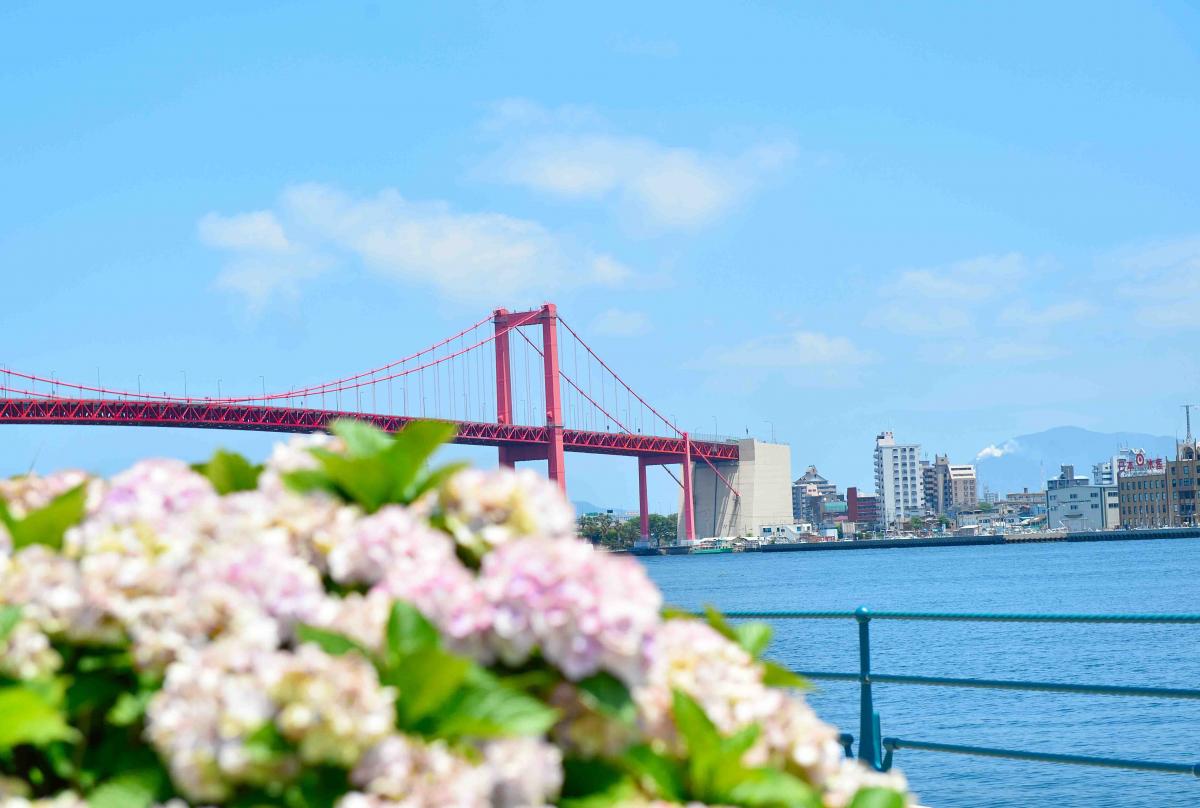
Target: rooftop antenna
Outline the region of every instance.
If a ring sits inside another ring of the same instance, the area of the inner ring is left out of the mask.
[[[1185,410],[1186,428],[1186,434],[1185,441],[1188,443],[1193,443],[1193,438],[1190,422],[1190,412],[1192,407],[1197,406],[1193,404],[1180,405]]]

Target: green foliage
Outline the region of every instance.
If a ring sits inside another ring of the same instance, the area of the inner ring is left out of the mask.
[[[770,660],[762,660],[763,670],[763,681],[767,686],[805,690],[812,689],[807,679]]]
[[[446,422],[425,421],[409,423],[398,435],[391,436],[364,422],[352,420],[337,420],[329,429],[346,443],[345,455],[317,448],[310,451],[320,464],[318,469],[291,472],[283,477],[292,488],[304,492],[322,489],[359,505],[368,512],[374,512],[388,504],[408,504],[440,485],[452,474],[461,469],[463,464],[451,464],[426,473],[426,464],[438,447],[453,437],[456,427]]]
[[[710,626],[727,638],[736,643],[749,653],[755,659],[759,658],[769,644],[773,633],[771,626],[764,622],[742,622],[735,625],[728,622],[724,616],[714,607],[710,605],[705,607],[705,617]]]
[[[218,493],[222,495],[240,491],[254,490],[264,466],[251,464],[246,458],[239,454],[218,449],[207,463],[194,464],[192,468],[210,481]]]
[[[791,806],[814,808],[821,805],[817,793],[803,780],[772,767],[748,767],[741,760],[758,739],[760,730],[755,724],[726,737],[721,734],[696,701],[682,691],[673,692],[673,714],[677,729],[686,746],[686,758],[674,759],[645,745],[636,746],[628,750],[622,760],[625,772],[644,789],[658,798],[680,802],[696,800],[712,803],[768,808]]]
[[[88,797],[89,808],[146,808],[154,803],[167,784],[167,779],[162,769],[158,767],[148,767],[123,772],[108,780],[93,790]]]
[[[64,535],[69,528],[79,523],[85,514],[86,496],[86,485],[80,485],[58,496],[43,508],[30,512],[20,519],[13,516],[5,502],[0,499],[0,521],[11,535],[13,551],[30,545],[41,544],[56,550],[61,549]]]
[[[637,796],[636,786],[631,776],[622,768],[616,764],[597,759],[566,758],[563,763],[563,786],[559,805],[563,808],[607,808],[633,802]]]
[[[848,808],[904,808],[905,804],[904,795],[893,790],[874,787],[859,790]]]
[[[28,684],[0,687],[0,750],[8,750],[23,744],[43,745],[56,741],[75,741],[79,733],[68,724],[61,705],[47,693]]]
[[[619,519],[606,513],[594,513],[580,516],[577,521],[577,531],[580,537],[594,544],[617,549],[628,549],[641,539],[640,519],[636,517],[627,519]],[[677,515],[648,514],[648,527],[651,540],[656,544],[663,545],[674,543],[677,535]]]
[[[628,688],[622,682],[612,675],[603,671],[585,678],[576,683],[585,705],[602,714],[632,726],[636,718],[636,706]]]
[[[9,605],[4,605],[0,607],[0,642],[4,642],[20,622],[22,611],[19,606]]]
[[[396,687],[400,694],[397,703],[397,729],[426,737],[454,742],[519,735],[538,735],[547,731],[557,719],[558,713],[535,696],[494,675],[471,660],[445,650],[435,627],[411,604],[397,600],[392,607],[386,629],[386,643],[382,653],[374,654],[353,640],[335,632],[304,625],[297,627],[297,638],[303,642],[314,642],[330,654],[360,653],[375,664],[381,683]]]

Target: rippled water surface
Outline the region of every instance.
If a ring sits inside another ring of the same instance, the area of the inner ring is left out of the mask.
[[[850,610],[862,604],[877,610],[1087,613],[1200,613],[1200,540],[1161,541],[659,557],[642,559],[672,605],[691,607],[712,603],[725,610]],[[975,690],[884,684],[874,687],[883,734],[930,741],[1175,762],[1200,762],[1200,701]],[[1200,688],[1200,626],[989,624],[878,621],[872,624],[872,665],[875,672]],[[895,758],[924,804],[942,808],[1118,806],[1200,806],[1200,778],[1009,761],[900,749]],[[769,655],[796,669],[850,671],[858,669],[855,622],[851,621],[780,621]],[[858,737],[858,684],[823,682],[810,698],[822,716]]]

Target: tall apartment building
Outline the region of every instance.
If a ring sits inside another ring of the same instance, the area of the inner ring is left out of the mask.
[[[975,466],[967,464],[950,464],[947,455],[935,455],[935,462],[921,461],[922,480],[925,506],[931,514],[943,514],[966,510],[974,509],[978,503]]]
[[[877,435],[874,453],[876,492],[880,500],[882,518],[886,526],[895,526],[914,516],[924,516],[925,510],[919,444],[897,444],[893,432],[885,431]]]

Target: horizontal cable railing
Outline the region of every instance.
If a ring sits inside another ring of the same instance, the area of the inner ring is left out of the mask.
[[[860,714],[859,759],[878,770],[890,770],[895,751],[904,749],[1061,764],[1092,766],[1137,771],[1192,775],[1200,779],[1200,763],[1180,763],[1052,753],[947,743],[883,736],[880,730],[880,719],[874,705],[873,684],[880,683],[958,688],[972,688],[1129,697],[1200,700],[1200,689],[1143,686],[946,677],[876,673],[871,670],[870,625],[871,620],[1019,623],[1171,625],[1200,624],[1200,614],[1055,614],[948,613],[893,611],[874,612],[861,607],[853,611],[731,611],[724,614],[729,619],[804,620],[852,619],[857,622],[859,645],[859,670],[855,672],[825,671],[795,671],[800,675],[813,680],[860,682]],[[839,740],[849,757],[852,753],[853,736],[844,733]]]

